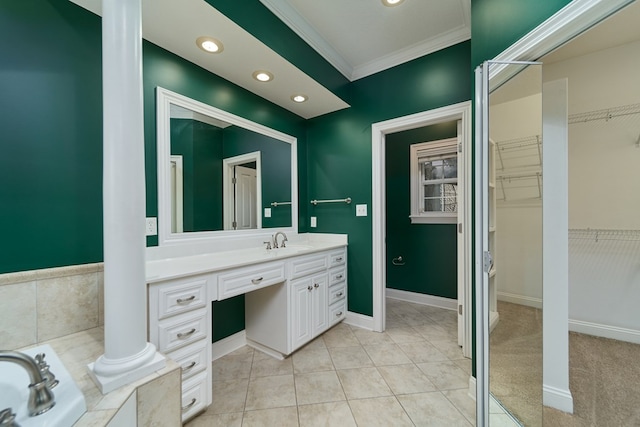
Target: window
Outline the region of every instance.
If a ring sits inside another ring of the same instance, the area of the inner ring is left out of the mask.
[[[457,223],[458,201],[458,142],[456,137],[451,139],[415,144],[410,147],[411,162],[411,213],[410,217],[412,223]]]

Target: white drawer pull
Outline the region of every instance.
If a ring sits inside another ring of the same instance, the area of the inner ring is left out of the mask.
[[[180,338],[184,338],[189,336],[196,332],[196,328],[192,328],[190,331],[182,333],[177,333],[177,337]]]
[[[342,290],[341,292],[336,293],[335,297],[338,298],[336,297],[341,297],[343,294]]]
[[[191,297],[185,298],[180,298],[175,301],[179,304],[180,304],[192,301],[197,297],[194,295],[189,296]]]
[[[336,317],[339,317],[344,313],[341,311],[336,313]]]
[[[197,401],[197,399],[193,397],[189,404],[186,405],[181,408],[183,412],[186,411],[192,407]]]
[[[182,367],[182,372],[187,371],[193,368],[197,363],[194,361],[192,361],[189,365]]]
[[[261,277],[258,277],[260,278],[253,279],[250,281],[254,284],[258,284],[265,278]]]
[[[340,274],[336,276],[335,279],[338,280],[342,279],[344,277],[342,276],[344,275]]]

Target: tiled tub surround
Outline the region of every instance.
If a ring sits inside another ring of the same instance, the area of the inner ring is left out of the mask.
[[[134,383],[120,388],[103,396],[89,376],[86,366],[104,353],[103,306],[103,263],[88,264],[5,274],[0,275],[0,348],[21,350],[41,344],[50,344],[83,393],[86,401],[87,411],[75,426],[113,426],[126,425],[121,417],[136,417],[139,425],[180,425],[180,389],[181,373],[178,365],[168,359],[166,367]]]

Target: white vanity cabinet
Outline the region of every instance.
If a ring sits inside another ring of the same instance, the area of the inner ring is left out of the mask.
[[[247,343],[279,358],[288,355],[325,331],[331,326],[345,318],[346,312],[346,250],[342,248],[337,250],[329,251],[291,258],[287,264],[288,283],[269,287],[249,293],[245,297],[245,320]]]
[[[214,287],[217,277],[213,274],[204,274],[170,280],[151,284],[148,288],[149,319],[148,330],[150,342],[156,345],[158,350],[178,363],[182,368],[182,421],[186,420],[206,408],[212,401],[211,362],[211,311],[209,307],[211,299],[209,290]]]

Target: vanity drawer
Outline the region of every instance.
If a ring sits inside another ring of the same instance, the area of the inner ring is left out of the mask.
[[[158,291],[158,319],[162,319],[170,316],[206,306],[207,302],[206,293],[209,276],[198,276],[162,284],[157,287]]]
[[[227,273],[223,273],[218,276],[218,299],[221,300],[279,283],[283,282],[286,280],[284,262],[276,262],[235,269]]]
[[[327,254],[317,255],[318,254],[301,257],[290,262],[290,266],[291,264],[290,278],[293,279],[326,270],[328,266]]]
[[[182,369],[182,380],[185,380],[204,370],[207,366],[208,361],[207,348],[206,344],[207,340],[200,340],[195,343],[172,352],[171,352],[166,355],[176,362]]]
[[[183,422],[204,410],[207,405],[207,381],[206,372],[203,372],[183,382],[182,387],[182,420]]]
[[[170,318],[159,322],[158,327],[159,351],[166,353],[190,343],[194,342],[207,336],[206,313],[206,309],[199,309],[199,310],[176,316]]]
[[[338,301],[345,299],[346,295],[346,286],[343,282],[341,285],[331,287],[329,291],[329,303],[330,305]]]
[[[346,262],[346,252],[344,249],[339,251],[334,252],[329,255],[330,259],[330,267],[336,267],[334,266],[344,265]]]
[[[337,323],[342,320],[346,317],[346,298],[341,300],[330,305],[329,310],[329,327]]]
[[[343,266],[342,268],[338,268],[331,270],[329,278],[330,286],[332,286],[338,283],[343,282],[345,281],[346,277],[346,270]]]

